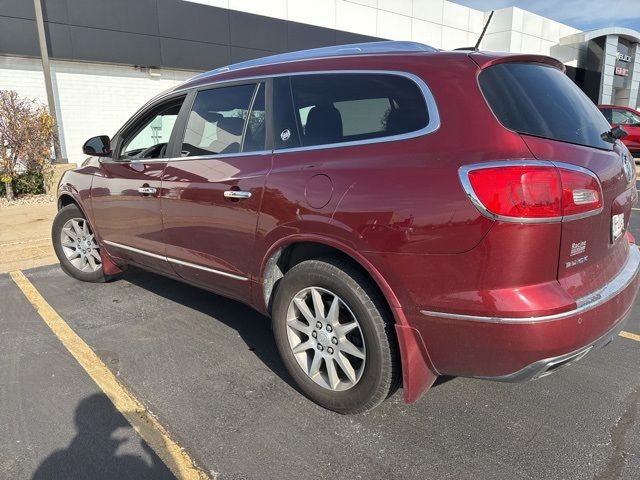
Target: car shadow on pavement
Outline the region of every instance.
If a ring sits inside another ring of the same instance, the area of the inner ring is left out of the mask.
[[[131,480],[176,479],[171,472],[144,440],[140,439],[140,448],[129,443],[126,450],[139,452],[141,448],[150,457],[150,464],[139,454],[126,453],[115,455],[122,445],[139,438],[125,418],[113,405],[105,394],[94,394],[81,400],[75,410],[74,419],[77,430],[77,434],[66,448],[55,451],[40,464],[33,475],[31,480],[58,480],[81,479],[104,480]]]
[[[295,390],[301,393],[300,389],[295,383],[286,370],[277,350],[271,328],[271,320],[245,304],[169,278],[133,267],[129,267],[122,275],[122,279],[148,291],[167,299],[200,312],[223,323],[237,332],[250,350],[275,374]],[[437,387],[457,377],[447,376],[439,376],[432,388]]]
[[[222,323],[235,330],[247,346],[248,350],[254,353],[264,364],[269,369],[295,390],[300,391],[286,370],[281,360],[274,341],[269,318],[262,315],[250,307],[242,303],[172,279],[133,267],[129,267],[122,275],[122,279],[148,291],[152,293],[204,314]]]

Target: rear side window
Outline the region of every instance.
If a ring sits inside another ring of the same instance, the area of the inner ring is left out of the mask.
[[[412,80],[398,75],[388,74],[341,74],[320,74],[291,76],[291,84],[294,107],[300,140],[303,146],[323,145],[380,138],[418,131],[426,127],[430,121],[425,100],[420,89]]]
[[[479,83],[489,105],[500,122],[506,127],[517,132],[551,139],[610,150],[613,146],[601,138],[601,134],[611,128],[600,111],[591,101],[562,71],[550,66],[529,63],[525,64],[509,63],[491,66],[479,74]]]

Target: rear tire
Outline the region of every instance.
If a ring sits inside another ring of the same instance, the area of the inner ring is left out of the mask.
[[[62,268],[68,275],[76,279],[88,282],[104,282],[108,279],[104,274],[100,252],[92,229],[80,209],[74,204],[70,204],[59,210],[52,225],[52,239],[54,250]]]
[[[384,401],[397,387],[400,371],[400,364],[393,322],[384,300],[369,277],[347,261],[333,256],[321,259],[303,261],[289,270],[278,285],[272,315],[275,341],[286,368],[302,391],[317,404],[342,414],[360,413],[374,408]]]

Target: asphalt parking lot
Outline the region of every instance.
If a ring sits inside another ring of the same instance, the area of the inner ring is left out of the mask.
[[[568,368],[536,382],[512,385],[460,378],[444,379],[415,405],[405,406],[399,392],[372,413],[344,417],[319,408],[296,391],[277,356],[267,319],[243,305],[163,277],[131,269],[120,279],[107,284],[83,284],[69,278],[56,265],[24,271],[27,278],[73,331],[86,342],[123,385],[154,414],[171,436],[211,478],[226,479],[426,479],[640,479],[640,342],[624,336]],[[81,478],[174,478],[170,470],[132,428],[46,324],[8,274],[2,274],[0,284],[0,479]],[[640,304],[624,330],[640,335]],[[640,240],[640,215],[632,219],[631,230]]]

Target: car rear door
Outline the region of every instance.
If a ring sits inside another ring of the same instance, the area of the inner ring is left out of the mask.
[[[166,153],[181,108],[185,99],[185,94],[178,94],[146,108],[129,121],[111,142],[114,148],[113,158],[103,159],[99,171],[94,177],[91,190],[91,201],[95,226],[100,240],[112,255],[162,273],[173,273],[170,265],[166,262],[159,194],[161,186],[161,177],[167,162]]]
[[[177,274],[190,282],[234,298],[247,299],[250,293],[249,268],[265,180],[271,167],[272,153],[265,144],[267,123],[265,113],[266,90],[268,85],[267,81],[245,81],[203,88],[196,92],[192,105],[184,120],[182,141],[177,143],[163,174],[161,204],[167,257]]]

